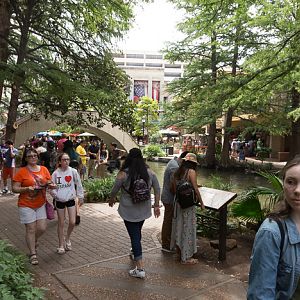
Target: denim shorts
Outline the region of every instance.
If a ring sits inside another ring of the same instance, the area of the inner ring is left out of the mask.
[[[47,219],[46,210],[45,205],[42,205],[42,206],[38,208],[20,207],[18,208],[19,212],[19,215],[21,224],[29,224],[41,219]]]

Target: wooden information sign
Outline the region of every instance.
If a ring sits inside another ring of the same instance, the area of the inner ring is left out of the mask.
[[[200,187],[199,190],[200,193],[205,206],[207,209],[211,209],[219,211],[219,260],[222,261],[226,260],[226,246],[227,224],[227,206],[237,195],[236,193],[210,188],[204,187]]]

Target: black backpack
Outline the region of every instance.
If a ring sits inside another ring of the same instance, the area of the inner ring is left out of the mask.
[[[187,179],[187,172],[186,172],[183,178],[177,183],[176,190],[176,199],[182,209],[185,209],[197,204],[196,199],[195,191],[191,183]]]
[[[135,204],[147,201],[151,199],[150,189],[149,189],[148,185],[145,180],[139,177],[138,178],[134,180],[132,188],[132,190],[130,191],[126,190],[123,185],[123,187],[127,193],[129,193],[132,199],[133,203],[135,203]]]

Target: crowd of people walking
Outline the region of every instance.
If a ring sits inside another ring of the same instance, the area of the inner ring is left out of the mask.
[[[76,145],[64,136],[56,143],[52,140],[27,141],[21,150],[23,152],[21,166],[15,174],[17,150],[11,141],[6,141],[5,148],[1,148],[1,161],[3,165],[3,194],[8,193],[8,179],[12,179],[12,191],[19,194],[18,207],[20,222],[25,225],[25,238],[29,252],[29,260],[32,265],[38,264],[37,248],[40,236],[45,232],[47,224],[47,191],[53,197],[58,219],[57,226],[58,242],[57,253],[62,254],[72,250],[71,236],[75,226],[78,209],[84,200],[84,192],[82,184],[86,173],[91,177],[104,174],[104,166],[110,172],[118,170],[108,203],[112,207],[116,203],[118,194],[120,194],[118,212],[123,221],[131,243],[131,255],[135,265],[134,269],[129,270],[129,275],[138,278],[145,278],[146,274],[143,260],[142,241],[142,230],[145,220],[151,217],[152,211],[155,217],[160,217],[160,200],[164,206],[164,216],[161,235],[162,252],[177,253],[180,264],[189,265],[197,264],[198,260],[194,256],[197,251],[196,220],[196,206],[205,209],[197,180],[197,155],[186,151],[170,160],[165,169],[163,181],[162,192],[156,175],[146,163],[139,148],[131,148],[121,165],[120,157],[125,153],[112,143],[109,152],[105,144],[94,141],[88,146],[85,140]],[[299,213],[300,193],[300,158],[296,157],[286,165],[283,171],[283,192],[276,208],[262,224],[256,236],[252,254],[249,280],[248,299],[290,299],[296,290],[300,275],[298,259],[300,255],[300,217]],[[64,226],[67,213],[68,225],[66,232]],[[151,202],[151,192],[153,188],[154,198]]]

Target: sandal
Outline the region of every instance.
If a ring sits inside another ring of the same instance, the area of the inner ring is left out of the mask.
[[[38,263],[37,255],[36,254],[32,254],[30,255],[29,256],[29,260],[32,265],[38,265],[39,261]]]
[[[66,251],[72,251],[72,245],[70,240],[69,242],[67,242],[65,243],[65,247]]]
[[[65,248],[64,247],[61,247],[57,248],[57,253],[60,254],[64,254],[65,252]]]
[[[181,261],[181,264],[186,265],[192,265],[200,263],[199,262],[199,260],[197,259],[191,258],[185,261]]]

